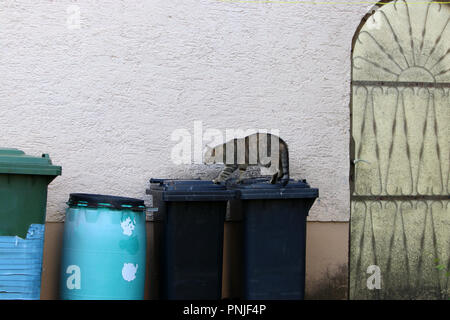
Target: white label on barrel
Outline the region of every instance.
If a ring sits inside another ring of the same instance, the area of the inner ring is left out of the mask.
[[[124,219],[126,220],[121,222],[121,227],[123,230],[123,234],[129,236],[131,236],[134,229],[135,229],[135,225],[129,216],[128,218]]]
[[[67,267],[66,272],[67,274],[71,274],[68,278],[66,283],[67,287],[69,290],[76,289],[81,289],[81,271],[79,266],[75,265],[71,265]]]
[[[124,280],[129,281],[129,282],[134,280],[136,278],[136,274],[138,267],[137,263],[136,266],[134,264],[130,263],[124,263],[124,265],[122,269],[122,275],[124,279]]]

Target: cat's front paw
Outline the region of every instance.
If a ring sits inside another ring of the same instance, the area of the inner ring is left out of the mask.
[[[213,179],[212,182],[215,184],[219,184],[222,182],[220,180],[216,178],[217,179]]]

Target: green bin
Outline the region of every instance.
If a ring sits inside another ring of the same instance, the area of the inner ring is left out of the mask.
[[[28,156],[22,151],[15,149],[0,149],[0,299],[40,299],[40,284],[44,238],[47,195],[47,186],[56,176],[61,175],[61,167],[53,165],[47,153],[39,157]]]

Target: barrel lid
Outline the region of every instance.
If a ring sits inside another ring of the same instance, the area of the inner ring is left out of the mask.
[[[304,180],[298,180],[290,179],[288,184],[283,187],[280,183],[272,184],[270,182],[271,177],[269,175],[268,177],[264,177],[244,179],[241,183],[237,184],[230,180],[227,187],[231,190],[237,190],[239,198],[244,200],[263,199],[294,199],[311,198],[316,199],[319,195],[319,190],[315,188],[310,188],[310,185]]]
[[[40,175],[45,175],[54,176],[61,175],[62,170],[60,166],[54,166],[48,154],[44,154],[40,157],[38,157],[27,155],[22,151],[18,149],[10,148],[0,148],[0,174],[17,174]]]
[[[235,198],[236,191],[227,189],[225,185],[216,184],[209,180],[199,180],[201,179],[193,180],[171,179],[158,179],[152,178],[150,181],[150,193],[155,192],[162,192],[162,200],[167,201],[227,201]]]
[[[93,194],[77,193],[71,193],[68,203],[69,206],[79,206],[93,208],[109,208],[121,210],[126,210],[141,211],[145,210],[144,200],[137,199],[131,198],[114,196],[106,195]]]

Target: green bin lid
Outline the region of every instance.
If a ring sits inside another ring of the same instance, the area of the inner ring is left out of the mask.
[[[0,174],[15,174],[38,175],[43,175],[54,176],[61,175],[62,170],[60,166],[53,166],[51,160],[48,154],[43,154],[42,157],[36,157],[27,155],[22,151],[17,149],[9,148],[0,148]]]

